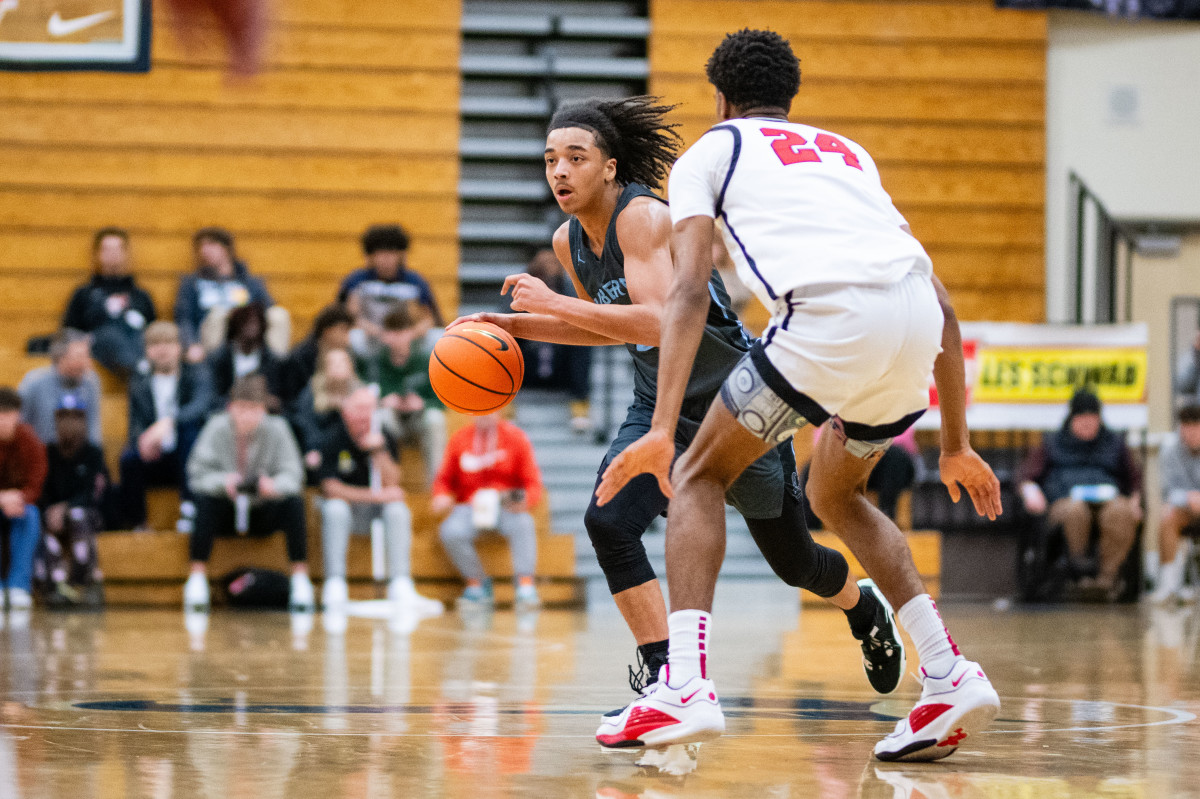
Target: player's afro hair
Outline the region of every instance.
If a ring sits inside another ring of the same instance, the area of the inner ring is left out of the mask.
[[[799,60],[794,54],[788,41],[773,31],[743,29],[735,33],[728,34],[709,59],[705,67],[708,80],[722,93],[730,104],[741,109],[762,106],[789,108],[801,82]]]
[[[665,115],[677,106],[661,104],[660,98],[652,96],[636,96],[620,100],[591,99],[564,105],[557,110],[548,127],[547,132],[562,128],[577,127],[590,131],[602,151],[617,161],[617,182],[622,185],[638,183],[651,188],[657,187],[666,176],[677,155],[681,140],[675,130],[679,124],[665,122]]]

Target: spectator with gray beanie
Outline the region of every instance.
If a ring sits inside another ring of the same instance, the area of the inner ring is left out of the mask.
[[[86,411],[89,441],[98,445],[102,442],[100,411],[100,383],[92,365],[89,335],[73,329],[64,329],[54,336],[50,349],[51,364],[33,369],[24,376],[17,390],[21,398],[21,419],[30,425],[43,443],[56,442],[55,412],[62,407],[69,407],[73,401]]]

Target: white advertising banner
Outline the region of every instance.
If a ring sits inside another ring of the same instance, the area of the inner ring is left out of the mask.
[[[971,430],[1049,430],[1059,428],[1065,418],[1067,402],[1078,387],[1089,386],[1104,402],[1104,419],[1112,429],[1144,429],[1148,422],[1146,399],[1147,327],[1142,323],[1118,325],[1045,325],[1006,323],[962,323],[962,330],[967,382],[967,420]],[[936,429],[940,424],[936,393],[931,387],[931,410],[916,424],[919,429]]]

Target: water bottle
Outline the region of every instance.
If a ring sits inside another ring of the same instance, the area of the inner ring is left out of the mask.
[[[235,530],[240,535],[247,535],[249,528],[249,520],[251,499],[250,495],[244,492],[239,492],[236,497],[235,502]]]

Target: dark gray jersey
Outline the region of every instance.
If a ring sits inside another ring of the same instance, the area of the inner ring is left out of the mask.
[[[708,285],[710,297],[706,326],[687,385],[685,400],[702,401],[704,405],[716,395],[725,379],[753,342],[731,309],[730,299],[719,275],[714,268]],[[667,202],[642,185],[630,184],[623,189],[609,224],[601,254],[598,258],[587,245],[582,225],[573,216],[569,222],[569,245],[574,269],[588,296],[597,304],[631,304],[626,284],[624,258],[617,236],[617,221],[620,214],[633,199],[644,196]],[[635,396],[653,406],[656,397],[659,348],[650,346],[626,344],[635,364]]]

